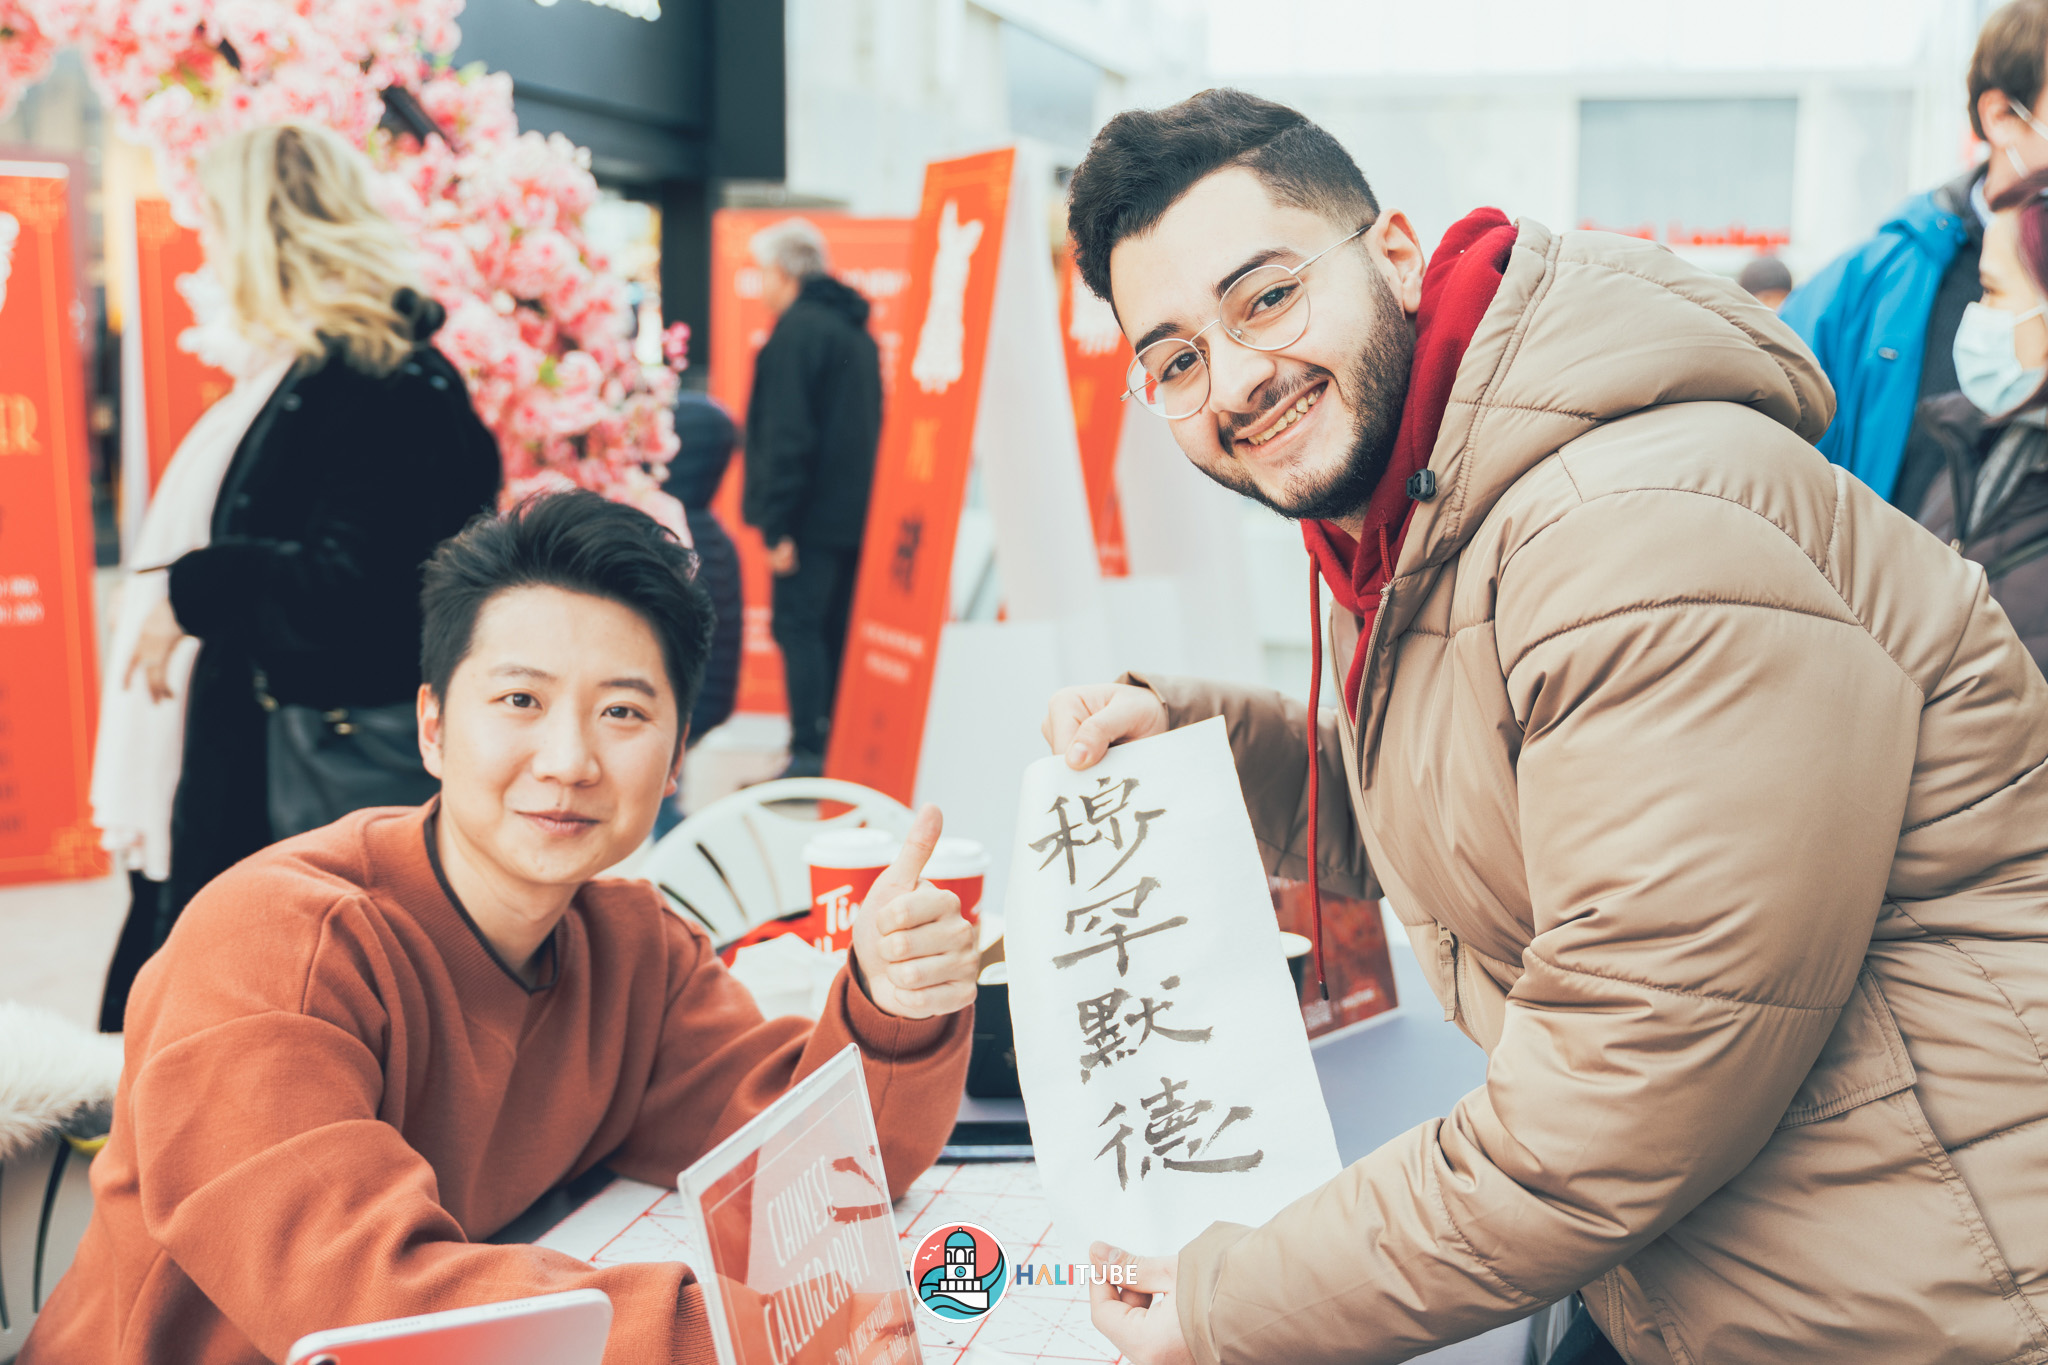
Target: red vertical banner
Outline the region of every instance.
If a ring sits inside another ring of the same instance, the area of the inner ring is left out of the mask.
[[[103,875],[109,866],[90,818],[89,791],[97,684],[92,587],[93,554],[81,360],[70,306],[74,297],[67,197],[68,169],[60,163],[0,163],[0,885]]]
[[[144,197],[135,201],[138,310],[135,325],[139,328],[143,372],[149,488],[152,494],[174,452],[200,415],[234,386],[231,377],[178,347],[178,336],[195,323],[189,305],[175,286],[179,277],[198,270],[205,262],[198,233],[173,221],[167,200]]]
[[[914,219],[852,217],[777,209],[727,209],[713,215],[709,391],[743,424],[752,384],[754,359],[776,322],[761,295],[761,273],[750,252],[750,241],[762,229],[798,216],[812,222],[824,235],[833,272],[864,295],[873,309],[868,325],[879,349],[885,399],[891,392],[903,335],[902,309]],[[770,633],[770,577],[761,540],[741,519],[744,451],[736,456],[712,508],[734,538],[740,554],[745,612],[742,661],[736,711],[774,713],[786,712],[782,660]]]
[[[1133,352],[1110,306],[1087,287],[1069,250],[1061,253],[1059,288],[1059,322],[1091,522],[1100,571],[1105,578],[1128,575],[1128,559],[1116,479],[1116,464],[1126,404],[1122,400]]]
[[[917,328],[912,353],[886,410],[835,714],[825,763],[827,775],[861,783],[908,803],[913,794],[940,636],[949,614],[952,561],[968,476],[1015,157],[1013,148],[928,165],[913,241],[904,322]]]

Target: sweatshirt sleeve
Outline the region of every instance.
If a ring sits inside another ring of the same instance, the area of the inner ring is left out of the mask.
[[[1247,809],[1268,875],[1307,880],[1308,762],[1306,705],[1275,691],[1180,677],[1128,674],[1122,681],[1152,690],[1167,708],[1170,727],[1178,728],[1217,716],[1223,716]],[[1382,894],[1371,870],[1352,807],[1336,714],[1325,708],[1317,725],[1318,782],[1317,851],[1320,887],[1354,899],[1375,900]]]
[[[1515,773],[1534,930],[1483,1086],[1436,1119],[1381,1147],[1256,1230],[1218,1223],[1181,1253],[1181,1320],[1196,1362],[1379,1365],[1509,1322],[1590,1283],[1649,1244],[1752,1161],[1770,1138],[1854,993],[1896,846],[1914,754],[1920,696],[1912,681],[1846,608],[1791,539],[1754,558],[1727,554],[1750,512],[1718,499],[1657,491],[1598,500],[1571,512],[1524,548],[1501,579],[1497,638],[1506,689],[1524,740]],[[1683,553],[1692,594],[1662,603],[1639,598],[1644,575],[1616,568]]]
[[[900,1020],[881,1011],[842,968],[815,1026],[791,1015],[765,1021],[750,992],[726,970],[699,929],[663,913],[675,973],[652,1078],[630,1134],[608,1163],[616,1172],[660,1185],[673,1185],[677,1174],[849,1043],[859,1046],[892,1196],[899,1196],[935,1161],[957,1118],[971,1043],[972,1009],[921,1020]]]
[[[604,1290],[615,1309],[605,1365],[712,1361],[712,1347],[700,1290],[681,1264],[637,1264],[600,1269],[541,1247],[472,1244],[440,1203],[434,1170],[379,1113],[384,1069],[365,1037],[330,1020],[279,1008],[237,1014],[153,1048],[133,1081],[130,1103],[143,1222],[148,1234],[265,1359],[283,1360],[293,1340],[315,1330],[586,1287]]]

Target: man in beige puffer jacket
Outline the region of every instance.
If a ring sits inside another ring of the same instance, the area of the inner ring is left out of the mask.
[[[1310,524],[1312,544],[1356,542],[1353,610],[1333,610],[1326,639],[1346,695],[1317,721],[1314,805],[1302,707],[1273,692],[1159,677],[1071,690],[1053,699],[1047,737],[1082,768],[1115,742],[1223,715],[1269,869],[1357,896],[1385,895],[1406,924],[1446,1014],[1490,1053],[1486,1085],[1254,1229],[1218,1223],[1173,1258],[1142,1262],[1141,1293],[1097,1289],[1096,1322],[1136,1362],[1398,1362],[1580,1292],[1601,1335],[1633,1362],[2048,1362],[2048,686],[1985,589],[1983,574],[1814,450],[1834,397],[1809,352],[1766,309],[1651,243],[1492,218],[1452,229],[1465,257],[1427,263],[1401,214],[1381,213],[1343,150],[1296,113],[1233,92],[1209,92],[1173,109],[1112,120],[1075,178],[1073,224],[1081,268],[1140,347],[1178,340],[1133,399],[1162,407],[1188,457],[1214,477]],[[1450,315],[1471,256],[1498,247],[1498,266],[1461,332]],[[1260,321],[1292,288],[1315,310],[1299,337]],[[1246,303],[1235,279],[1276,261],[1292,279]]]

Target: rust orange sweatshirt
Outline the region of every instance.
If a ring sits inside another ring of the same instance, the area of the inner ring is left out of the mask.
[[[429,808],[371,810],[263,851],[206,887],[135,984],[111,1139],[92,1167],[95,1213],[73,1266],[53,1292],[20,1359],[21,1365],[243,1365],[282,1360],[292,1340],[316,1330],[578,1287],[602,1288],[615,1305],[606,1365],[713,1360],[700,1292],[685,1265],[649,1264],[596,1269],[563,1254],[522,1245],[477,1245],[554,1186],[604,1161],[619,1173],[661,1185],[851,1040],[861,1046],[891,1185],[898,1194],[937,1157],[957,1111],[970,1044],[970,1012],[915,1022],[884,1016],[842,972],[821,1020],[763,1019],[749,993],[723,970],[704,935],[669,912],[643,882],[590,882],[551,938],[552,965],[531,992],[500,964],[445,890],[427,851]]]

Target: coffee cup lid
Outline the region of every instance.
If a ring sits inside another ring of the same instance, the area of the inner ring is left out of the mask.
[[[959,837],[945,836],[938,841],[924,871],[925,878],[933,880],[967,877],[986,873],[990,864],[988,853],[980,841]]]
[[[807,864],[819,867],[846,868],[885,867],[893,861],[901,842],[898,836],[877,828],[864,827],[824,831],[812,837],[805,846],[803,855]]]

